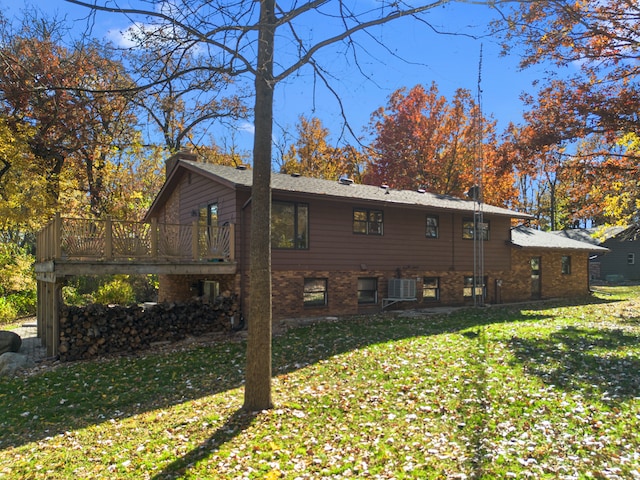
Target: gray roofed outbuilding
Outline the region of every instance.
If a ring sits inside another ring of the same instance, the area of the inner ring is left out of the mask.
[[[518,247],[525,248],[532,248],[555,249],[583,251],[604,253],[610,250],[587,241],[583,241],[552,233],[538,230],[522,226],[518,226],[511,229],[511,244]]]

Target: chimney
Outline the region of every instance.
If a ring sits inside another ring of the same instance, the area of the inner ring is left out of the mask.
[[[197,161],[197,155],[188,149],[183,149],[173,154],[166,160],[165,165],[165,178],[168,178],[170,174],[175,167],[179,160]]]

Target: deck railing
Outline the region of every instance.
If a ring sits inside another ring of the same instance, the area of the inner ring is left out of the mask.
[[[208,261],[231,261],[235,259],[234,244],[234,224],[212,227],[203,227],[196,221],[189,225],[159,223],[154,220],[148,223],[126,221],[67,218],[57,215],[38,233],[36,253],[37,261],[63,260],[148,260],[169,261],[173,260]]]

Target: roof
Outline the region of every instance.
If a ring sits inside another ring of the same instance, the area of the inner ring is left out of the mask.
[[[272,191],[277,192],[297,193],[329,197],[339,200],[358,200],[381,203],[396,206],[429,207],[442,210],[470,212],[474,212],[474,202],[445,195],[440,195],[422,191],[399,190],[375,186],[313,178],[302,176],[276,173],[272,173],[271,180]],[[181,159],[178,164],[192,171],[196,170],[204,174],[220,180],[232,187],[242,187],[251,188],[253,176],[252,170],[243,170],[232,167],[198,162]],[[532,218],[527,214],[486,204],[482,204],[483,213],[514,218]],[[174,168],[172,174],[176,172],[179,168]]]
[[[511,243],[516,246],[524,248],[535,248],[552,249],[571,250],[603,253],[609,251],[608,249],[594,244],[595,243],[570,238],[550,232],[542,231],[522,226],[518,226],[511,229]]]
[[[604,227],[572,229],[567,229],[551,232],[557,235],[572,239],[590,243],[596,245],[600,245],[605,241],[618,235],[625,230],[625,227],[614,226],[612,227]]]

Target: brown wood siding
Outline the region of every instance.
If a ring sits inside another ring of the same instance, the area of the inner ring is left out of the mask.
[[[309,248],[305,250],[273,249],[272,254],[273,270],[390,270],[399,269],[434,270],[473,270],[473,241],[462,239],[462,222],[465,215],[434,211],[428,213],[439,216],[439,239],[425,238],[425,228],[427,211],[422,210],[387,206],[378,208],[384,213],[384,232],[383,236],[354,234],[352,230],[353,208],[364,207],[369,205],[356,203],[346,204],[341,202],[313,199],[308,201],[310,230],[309,235]],[[490,225],[490,239],[484,243],[485,269],[508,269],[510,264],[509,248],[505,243],[509,238],[509,218],[488,218]],[[293,200],[287,197],[274,195],[274,200]]]
[[[237,219],[235,192],[229,188],[197,174],[187,173],[181,178],[179,187],[180,193],[180,222],[187,224],[198,218],[192,214],[198,211],[199,207],[204,207],[210,204],[217,203],[218,207],[219,223],[221,224],[225,222],[236,223]]]

